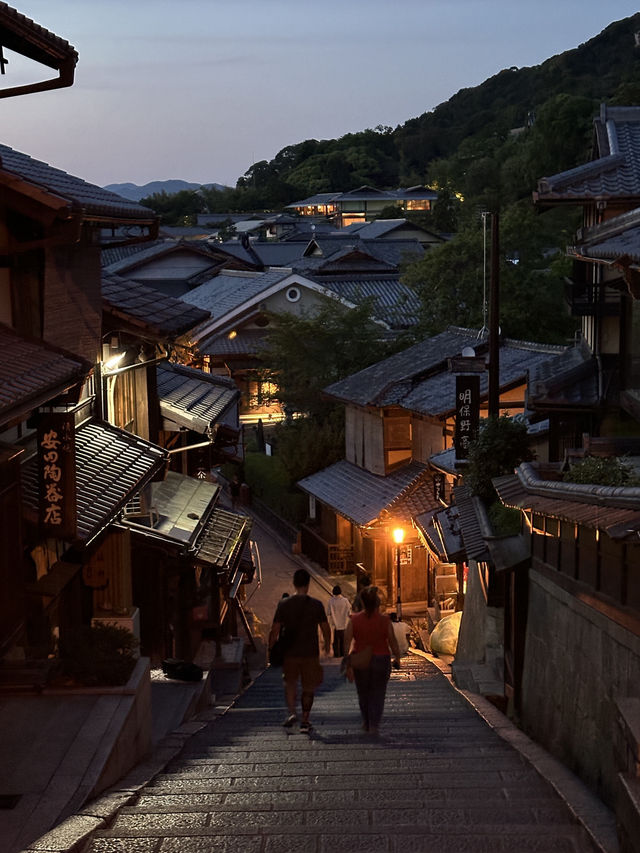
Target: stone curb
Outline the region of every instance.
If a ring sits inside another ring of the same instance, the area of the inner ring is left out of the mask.
[[[620,853],[615,816],[611,810],[576,776],[566,766],[531,739],[485,697],[459,688],[454,683],[450,665],[431,655],[411,647],[410,652],[425,658],[436,666],[452,687],[487,723],[500,737],[514,747],[555,790],[580,824],[585,830],[600,853]]]

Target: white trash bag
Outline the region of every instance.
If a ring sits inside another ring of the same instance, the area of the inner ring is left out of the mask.
[[[443,617],[437,624],[430,636],[430,645],[432,652],[439,654],[444,654],[453,656],[456,652],[462,614],[462,610],[453,614]]]

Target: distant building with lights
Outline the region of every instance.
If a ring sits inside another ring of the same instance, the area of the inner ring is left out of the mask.
[[[414,211],[429,212],[438,196],[436,192],[424,186],[416,186],[405,189],[389,190],[379,190],[366,185],[348,192],[320,193],[305,199],[287,205],[287,209],[294,210],[301,216],[325,217],[335,222],[338,227],[345,227],[352,224],[372,221],[386,208],[393,206],[398,208],[399,215]]]

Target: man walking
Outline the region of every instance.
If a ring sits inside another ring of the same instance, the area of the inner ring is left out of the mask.
[[[324,607],[321,601],[308,595],[311,576],[307,570],[300,568],[293,574],[294,595],[280,601],[277,606],[268,641],[269,649],[273,646],[283,628],[286,645],[283,667],[284,693],[289,715],[282,725],[290,729],[297,721],[297,684],[301,682],[301,708],[300,731],[307,734],[311,729],[309,718],[315,691],[323,679],[323,672],[319,659],[319,649],[318,626],[322,632],[325,654],[329,654],[331,634]]]
[[[341,657],[345,655],[344,644],[344,633],[348,623],[351,610],[351,605],[348,599],[343,595],[339,585],[335,585],[332,591],[332,595],[327,604],[327,613],[329,625],[333,631],[333,651],[334,657]]]

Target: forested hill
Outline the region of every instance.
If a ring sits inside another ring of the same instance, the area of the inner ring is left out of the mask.
[[[525,179],[540,177],[576,165],[588,156],[592,118],[601,102],[620,104],[640,104],[640,47],[636,43],[636,34],[640,29],[640,13],[611,24],[594,38],[576,48],[553,57],[537,66],[505,69],[478,86],[461,90],[436,108],[393,129],[380,126],[332,140],[308,140],[285,147],[270,161],[257,162],[239,179],[236,190],[206,193],[210,210],[271,209],[318,192],[346,190],[366,184],[386,188],[426,183],[451,184],[456,180],[442,161],[476,158],[490,146],[495,157],[495,146],[509,141],[515,129],[532,125],[539,130],[526,145],[540,149],[534,154],[529,150]],[[468,191],[466,187],[454,187],[459,191]]]

